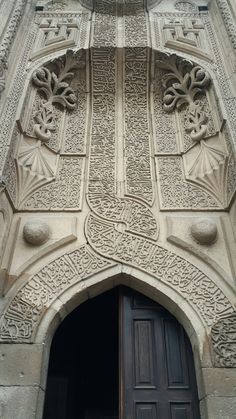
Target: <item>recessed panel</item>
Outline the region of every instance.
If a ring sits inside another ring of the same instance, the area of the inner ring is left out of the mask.
[[[191,403],[171,403],[171,419],[193,419],[193,416]]]
[[[154,362],[153,355],[154,353],[153,324],[152,320],[134,320],[134,343],[135,365],[135,386],[154,386]]]
[[[168,320],[164,320],[164,329],[166,349],[167,372],[168,374],[168,383],[169,387],[182,386],[186,387],[188,384],[188,376],[186,376],[185,360],[183,358],[183,347],[182,349],[183,343],[181,333],[181,328],[174,321]]]
[[[158,419],[157,412],[157,404],[155,403],[136,403],[135,406],[135,419]]]

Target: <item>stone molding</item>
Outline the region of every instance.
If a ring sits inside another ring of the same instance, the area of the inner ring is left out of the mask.
[[[235,50],[236,50],[236,24],[234,19],[229,5],[227,0],[217,0],[217,3],[223,19],[224,23],[230,39],[232,45]]]
[[[7,25],[7,28],[3,36],[2,40],[0,44],[0,96],[5,87],[5,80],[7,65],[7,61],[11,46],[15,38],[16,32],[21,20],[27,0],[20,0],[16,2],[16,5],[12,13],[9,21]]]

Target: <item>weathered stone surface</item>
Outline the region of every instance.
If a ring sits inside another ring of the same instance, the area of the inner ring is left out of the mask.
[[[35,245],[35,246],[44,244],[49,239],[50,235],[50,229],[48,225],[49,224],[47,224],[41,220],[33,219],[35,220],[28,221],[25,225],[23,229],[23,235],[25,240],[30,244]]]
[[[36,7],[44,10],[35,11],[35,1],[1,1],[0,91],[2,98],[0,105],[0,166],[2,170],[0,180],[0,279],[0,342],[0,375],[0,419],[41,419],[48,356],[52,335],[68,313],[81,303],[119,284],[124,284],[142,292],[167,308],[183,325],[192,343],[201,401],[202,419],[236,419],[235,369],[236,361],[235,305],[236,171],[235,144],[236,133],[235,6],[233,0],[150,0],[144,1],[122,0],[39,1]]]
[[[216,241],[217,235],[217,228],[216,224],[212,219],[208,218],[202,218],[197,220],[192,224],[191,229],[191,233],[194,239],[201,244],[205,244],[207,245],[211,244]]]

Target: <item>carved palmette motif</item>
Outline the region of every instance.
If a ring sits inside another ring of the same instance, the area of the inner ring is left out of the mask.
[[[35,71],[32,77],[33,84],[37,87],[39,92],[43,97],[40,102],[39,109],[35,115],[34,133],[39,140],[46,142],[51,138],[51,131],[55,131],[53,105],[58,104],[61,108],[66,108],[71,110],[75,108],[77,99],[74,90],[70,87],[69,82],[74,75],[75,74],[71,71],[78,66],[78,62],[71,51],[69,51],[64,60],[59,60],[55,61],[55,64],[57,71],[51,71],[47,68],[43,67]]]
[[[32,82],[37,89],[36,96],[31,89],[31,95],[34,100],[30,117],[23,116],[22,121],[25,126],[18,135],[19,146],[15,161],[17,177],[17,185],[14,203],[17,208],[34,210],[55,208],[55,210],[74,209],[80,209],[82,194],[81,182],[84,163],[77,150],[73,157],[59,156],[62,140],[62,135],[64,131],[63,142],[64,152],[68,144],[68,131],[67,126],[69,122],[71,112],[76,109],[77,117],[80,113],[77,108],[77,91],[81,91],[81,85],[76,79],[78,73],[84,73],[84,52],[80,51],[76,53],[68,50],[67,55],[48,63],[45,67],[40,68],[33,73]],[[83,107],[87,100],[83,93]],[[84,136],[84,127],[80,134]],[[65,125],[66,130],[61,129]]]
[[[171,113],[175,108],[180,109],[184,104],[189,106],[188,124],[186,128],[190,135],[193,141],[200,141],[206,134],[208,118],[204,110],[199,103],[197,96],[204,93],[206,88],[210,85],[210,78],[207,72],[199,66],[194,66],[188,61],[178,59],[174,54],[166,59],[157,61],[158,66],[168,71],[163,77],[164,94],[163,101],[164,110]]]
[[[227,207],[228,203],[227,190],[227,181],[231,181],[228,175],[229,171],[229,154],[225,143],[224,136],[220,132],[214,121],[211,109],[214,109],[214,104],[210,105],[209,101],[211,96],[207,95],[211,82],[210,77],[206,70],[195,64],[172,55],[173,56],[159,56],[157,60],[157,66],[166,71],[162,78],[163,90],[163,108],[168,114],[176,110],[176,116],[181,129],[181,140],[183,144],[182,153],[183,167],[184,169],[183,174],[186,180],[199,186],[213,198],[214,203],[209,206],[222,208]],[[199,195],[204,193],[199,190]],[[163,173],[159,175],[163,178]]]

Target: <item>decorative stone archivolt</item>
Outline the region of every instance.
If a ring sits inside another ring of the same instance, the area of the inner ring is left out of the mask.
[[[170,285],[192,304],[208,326],[214,324],[217,318],[220,318],[229,313],[233,312],[233,307],[227,298],[214,282],[192,264],[179,256],[146,238],[140,237],[118,229],[116,223],[111,223],[104,221],[93,215],[89,215],[86,224],[86,235],[89,242],[93,249],[103,257],[119,262],[134,266],[152,275],[158,280]]]
[[[92,275],[114,265],[114,262],[106,260],[93,252],[89,246],[85,245],[76,249],[57,258],[45,266],[24,285],[20,289],[10,303],[0,322],[0,340],[4,341],[31,342],[36,332],[41,318],[47,309],[56,298],[68,288],[77,282],[87,279]]]

